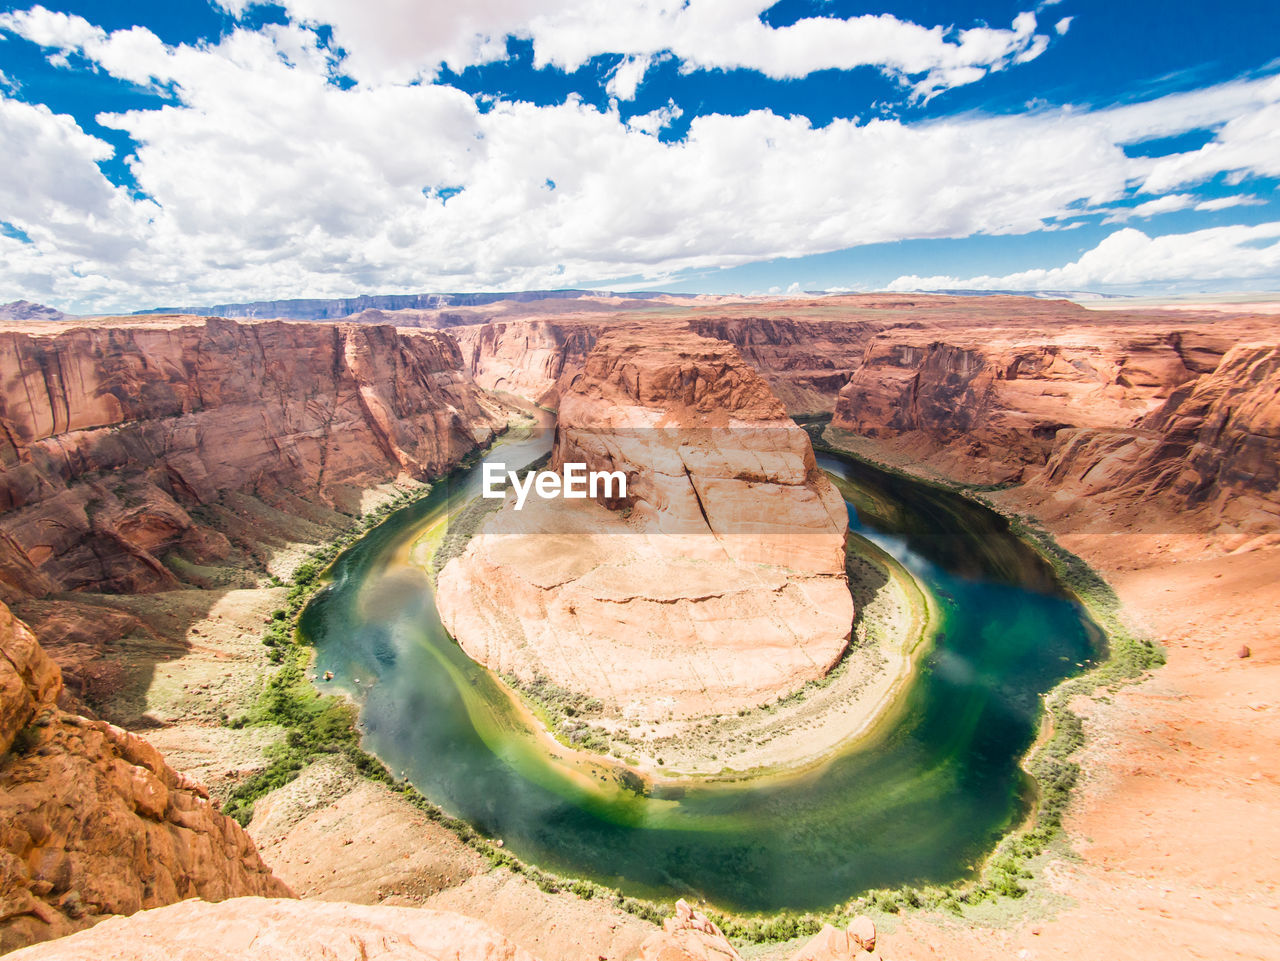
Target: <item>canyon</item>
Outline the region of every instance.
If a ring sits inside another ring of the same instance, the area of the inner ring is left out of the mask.
[[[912,914],[885,938],[896,958],[997,958],[1032,952],[1103,958],[1196,945],[1221,957],[1262,957],[1274,927],[1280,785],[1263,761],[1280,735],[1280,594],[1280,372],[1273,318],[1245,311],[1087,310],[1071,303],[1021,298],[869,295],[705,304],[640,304],[623,311],[443,322],[314,324],[174,317],[1,323],[0,596],[21,620],[5,614],[1,718],[9,749],[0,765],[5,817],[2,948],[64,933],[102,918],[197,895],[208,900],[265,894],[434,908],[478,917],[536,957],[636,957],[655,929],[611,906],[548,893],[489,865],[387,790],[334,765],[315,765],[262,801],[246,834],[217,811],[217,801],[264,763],[272,731],[228,728],[271,669],[255,636],[284,595],[270,580],[377,502],[440,475],[503,427],[505,394],[559,408],[563,428],[555,459],[623,466],[631,454],[605,440],[647,411],[677,409],[681,426],[716,431],[716,411],[739,410],[749,424],[778,423],[787,415],[829,415],[828,441],[895,468],[970,488],[1002,510],[1037,522],[1109,578],[1132,620],[1168,647],[1169,663],[1145,681],[1079,707],[1085,719],[1084,780],[1067,823],[1079,860],[1054,859],[1040,886],[1063,904],[1007,926],[955,925]],[[821,549],[803,562],[818,579],[838,582]],[[638,486],[630,517],[672,492]],[[781,444],[811,486],[804,445]],[[654,356],[664,344],[695,352],[696,363]],[[142,853],[110,839],[143,835],[154,840]],[[817,662],[826,664],[844,637],[832,630]],[[382,827],[342,846],[366,816]],[[271,905],[272,925],[305,917]],[[719,483],[708,456],[694,474]],[[709,366],[716,377],[687,378],[689,367]],[[613,519],[625,505],[594,505]],[[794,683],[771,678],[756,693]]]

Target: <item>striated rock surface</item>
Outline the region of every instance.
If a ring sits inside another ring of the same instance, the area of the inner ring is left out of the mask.
[[[776,395],[792,414],[823,413],[833,411],[838,393],[862,359],[868,344],[880,327],[874,320],[858,316],[854,311],[835,323],[822,301],[792,305],[792,310],[780,315],[761,314],[753,315],[692,315],[689,321],[690,328],[700,334],[732,343],[746,360],[765,378]]]
[[[168,767],[158,752],[141,738],[101,721],[93,721],[59,710],[55,702],[61,686],[60,674],[27,627],[0,604],[0,952],[84,928],[107,915],[126,914],[195,896],[214,900],[243,895],[293,896],[287,887],[270,873],[241,826],[218,812],[200,786]]]
[[[459,344],[467,371],[482,389],[511,393],[554,407],[557,398],[556,387],[561,377],[579,372],[604,325],[598,321],[579,321],[567,319],[497,322],[450,328],[450,332]]]
[[[90,327],[68,325],[0,331],[0,511],[0,598],[9,601],[61,590],[149,591],[176,587],[180,581],[165,558],[174,551],[191,564],[217,563],[232,550],[218,523],[195,516],[235,492],[247,492],[296,514],[298,499],[354,512],[366,487],[399,476],[426,478],[447,469],[491,434],[497,420],[484,407],[481,394],[464,372],[456,344],[444,334],[357,325],[249,324],[209,319],[183,322],[137,321]]]
[[[1266,465],[1280,459],[1264,415],[1268,378],[1260,356],[1277,347],[1273,319],[1246,311],[1089,310],[1068,302],[1009,296],[861,295],[676,308],[665,321],[733,344],[793,414],[833,411],[835,428],[886,443],[904,458],[977,483],[1023,483],[1047,496],[1057,493],[1196,511],[1195,527],[1222,527],[1256,535],[1273,517],[1274,484]],[[584,367],[591,344],[618,319],[551,318],[455,328],[470,370],[480,381],[556,405],[566,384]],[[1249,394],[1248,411],[1233,406],[1235,395]]]
[[[38,945],[11,955],[17,961],[276,961],[376,961],[534,961],[533,957],[484,923],[458,914],[424,909],[241,897],[215,904],[195,900],[106,921],[90,930],[50,944]]]
[[[1181,510],[1202,513],[1241,532],[1261,536],[1280,528],[1280,347],[1244,344],[1232,348],[1212,371],[1181,384],[1160,408],[1129,429],[1077,429],[1060,431],[1039,482],[1052,489],[1069,491],[1098,500],[1165,503]]]
[[[601,336],[584,367],[564,388],[550,470],[560,472],[565,463],[585,463],[589,471],[620,471],[628,477],[626,498],[530,500],[515,511],[512,495],[463,554],[446,565],[439,578],[438,604],[445,625],[474,659],[528,683],[540,678],[602,700],[607,716],[635,719],[684,721],[758,705],[824,674],[841,658],[850,637],[853,609],[844,572],[845,506],[815,463],[808,436],[793,424],[768,386],[730,346],[667,324],[613,330]]]
[[[839,396],[832,425],[838,430],[886,442],[916,462],[925,461],[944,473],[983,483],[1022,483],[1030,500],[1057,499],[1051,511],[1066,511],[1068,502],[1087,503],[1095,513],[1109,507],[1141,522],[1141,512],[1177,512],[1181,526],[1246,538],[1263,535],[1280,521],[1277,467],[1280,457],[1280,372],[1276,342],[1255,339],[1265,329],[1255,317],[1227,317],[1188,326],[1184,317],[1107,315],[1080,317],[1065,309],[1059,329],[1030,330],[1011,320],[989,329],[928,328],[915,332],[899,329],[878,334]]]

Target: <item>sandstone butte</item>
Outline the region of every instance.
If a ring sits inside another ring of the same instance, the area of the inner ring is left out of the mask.
[[[581,462],[590,471],[621,471],[629,480],[625,499],[530,499],[517,511],[514,493],[461,554],[440,571],[437,596],[443,622],[469,655],[494,670],[528,683],[538,678],[603,700],[607,717],[686,721],[758,706],[825,674],[840,660],[851,635],[854,613],[843,566],[847,516],[843,500],[816,464],[808,435],[794,424],[762,378],[726,343],[701,337],[673,324],[618,327],[599,337],[580,371],[564,384],[550,470]]]
[[[0,322],[0,595],[34,630],[46,657],[18,619],[3,618],[0,696],[2,830],[0,943],[26,943],[188,894],[238,900],[147,911],[82,932],[93,957],[138,957],[139,945],[174,934],[164,911],[186,911],[183,931],[208,947],[235,915],[260,935],[308,944],[330,905],[242,896],[279,892],[279,882],[311,898],[363,901],[348,924],[370,957],[397,947],[403,906],[423,904],[476,915],[537,958],[637,957],[654,929],[599,902],[544,895],[518,877],[503,878],[380,786],[355,780],[335,794],[302,795],[320,764],[265,799],[276,882],[186,773],[198,771],[216,799],[261,763],[250,732],[220,727],[217,717],[245,710],[254,687],[206,683],[212,664],[253,681],[267,671],[255,634],[283,594],[262,585],[295,545],[327,538],[392,480],[410,484],[448,468],[502,421],[488,389],[558,405],[602,335],[621,322],[681,322],[693,333],[731,343],[792,413],[834,413],[831,436],[867,455],[921,475],[984,485],[996,506],[1034,518],[1108,577],[1131,620],[1166,645],[1169,663],[1138,684],[1075,705],[1086,721],[1081,780],[1065,824],[1076,859],[1053,861],[1036,883],[1063,908],[992,930],[908,913],[890,939],[894,958],[1170,957],[1201,953],[1244,961],[1274,952],[1280,784],[1265,763],[1280,735],[1280,494],[1280,350],[1272,317],[1242,309],[1088,311],[1073,304],[1020,298],[871,295],[830,298],[650,305],[614,317],[605,304],[532,312],[371,312],[339,324],[245,323],[194,317]],[[671,919],[682,958],[717,957],[713,932]],[[120,714],[113,694],[126,680],[169,714]],[[97,710],[165,745],[167,765],[138,736],[94,718]],[[330,852],[325,844],[366,821],[377,828]],[[31,950],[75,957],[74,937]],[[696,929],[709,943],[696,949],[680,929]]]

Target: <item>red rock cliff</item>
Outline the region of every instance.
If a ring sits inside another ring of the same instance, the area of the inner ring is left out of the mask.
[[[917,460],[928,459],[949,473],[983,482],[1022,482],[1029,490],[1145,510],[1197,513],[1196,526],[1262,534],[1280,521],[1277,463],[1280,458],[1280,375],[1276,345],[1251,341],[1259,332],[1257,322],[1246,317],[1189,325],[1181,318],[1102,316],[1040,332],[1009,324],[1003,328],[896,330],[878,334],[839,397],[832,426],[886,442]]]
[[[462,357],[453,339],[438,333],[373,326],[207,321],[127,323],[98,327],[59,326],[49,331],[12,330],[0,334],[0,511],[0,597],[9,600],[61,590],[91,589],[132,592],[174,587],[177,580],[162,562],[166,553],[179,547],[195,560],[225,555],[226,539],[194,521],[189,511],[233,491],[249,491],[267,500],[288,495],[351,510],[363,488],[400,475],[427,477],[444,471],[490,434],[496,421],[483,405],[481,393],[462,369]]]

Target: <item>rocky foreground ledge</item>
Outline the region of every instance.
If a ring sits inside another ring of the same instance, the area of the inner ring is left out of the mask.
[[[59,667],[47,656],[27,627],[0,604],[0,829],[0,952],[77,931],[113,914],[129,914],[189,897],[219,899],[247,893],[292,898],[291,889],[271,874],[241,826],[219,812],[200,785],[169,767],[156,749],[142,739],[110,724],[61,711],[55,703],[62,686]]]
[[[616,329],[600,338],[581,373],[565,387],[550,470],[581,462],[591,471],[621,472],[629,479],[625,498],[531,499],[517,511],[513,494],[461,555],[448,563],[438,578],[438,602],[443,622],[469,655],[495,671],[528,684],[541,680],[602,701],[604,717],[633,722],[685,722],[757,707],[824,675],[840,660],[850,641],[854,613],[845,573],[846,508],[816,463],[807,435],[788,418],[781,403],[732,346],[671,325]]]
[[[330,961],[539,961],[485,923],[456,913],[432,910],[245,897],[215,904],[195,900],[109,920],[89,931],[11,954],[12,961],[311,961],[320,957]],[[661,931],[655,931],[640,948],[639,961],[742,961],[741,956],[713,922],[681,900]],[[859,916],[845,930],[828,925],[788,961],[877,961],[875,927],[869,919]]]

